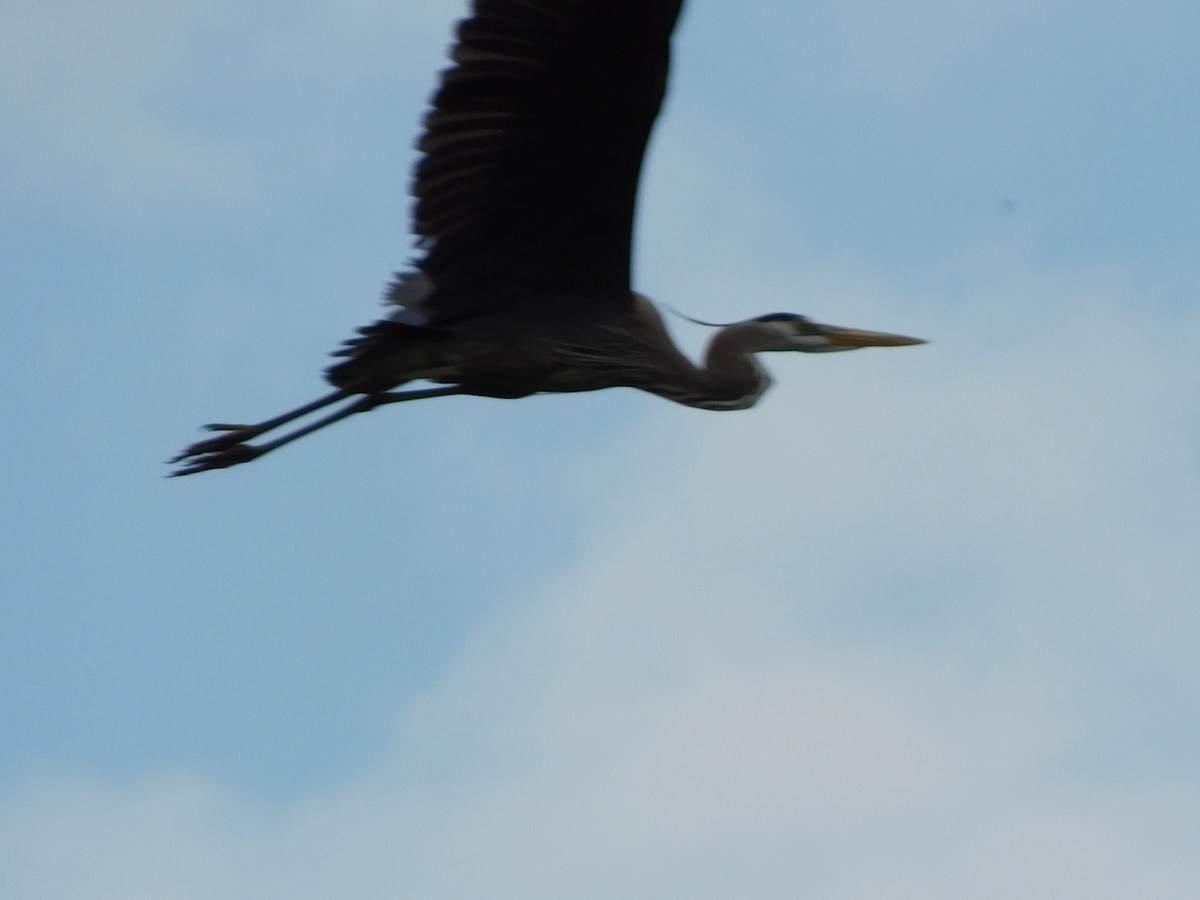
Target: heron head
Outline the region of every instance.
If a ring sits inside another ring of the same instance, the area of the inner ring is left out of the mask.
[[[761,342],[759,349],[763,351],[796,351],[812,353],[844,351],[871,346],[901,346],[923,344],[925,340],[908,336],[839,327],[817,323],[801,315],[789,313],[772,313],[750,320],[744,324],[752,328]]]

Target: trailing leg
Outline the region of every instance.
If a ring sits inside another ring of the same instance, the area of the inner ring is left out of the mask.
[[[351,395],[346,391],[341,391],[255,426],[211,425],[207,427],[229,432],[216,438],[194,444],[170,462],[184,464],[171,476],[180,476],[245,463],[354,414],[367,411],[381,405],[412,400],[465,393],[459,385],[404,392],[384,392],[364,395],[335,412],[273,440],[257,445],[245,443],[255,437],[339,400]]]
[[[194,443],[168,462],[172,464],[191,458],[228,449],[238,444],[243,443],[352,395],[351,391],[341,389],[316,400],[254,425],[213,423],[203,426],[204,430],[224,432],[220,436]]]

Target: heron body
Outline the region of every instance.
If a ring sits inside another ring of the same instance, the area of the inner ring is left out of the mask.
[[[529,298],[524,308],[529,315],[518,322],[502,312],[477,316],[436,329],[417,323],[411,307],[405,307],[409,322],[385,321],[365,329],[365,337],[341,352],[351,359],[328,370],[329,379],[338,387],[364,389],[364,378],[372,381],[375,390],[389,390],[418,375],[428,381],[457,385],[466,394],[514,399],[540,392],[576,392],[623,386],[646,390],[689,405],[707,408],[739,408],[751,404],[769,383],[769,377],[752,355],[742,351],[751,329],[725,328],[710,346],[705,366],[697,366],[674,347],[657,309],[647,297],[634,293],[628,303],[592,303],[575,306],[570,297],[543,295]]]
[[[397,275],[385,297],[391,312],[344,345],[326,376],[335,392],[257,425],[210,425],[221,434],[192,445],[175,458],[177,476],[245,462],[350,415],[390,403],[455,394],[516,398],[538,393],[633,387],[703,410],[742,409],[754,404],[771,382],[755,353],[790,350],[813,352],[921,343],[917,338],[823,326],[796,314],[775,313],[720,327],[698,366],[675,347],[654,304],[631,289],[630,268],[636,194],[645,148],[665,94],[670,42],[683,0],[475,0],[471,16],[460,23],[450,59],[426,117],[412,184],[413,225],[420,254],[413,271]],[[251,443],[262,435],[340,402],[340,408],[275,439]],[[413,381],[434,386],[397,391]]]

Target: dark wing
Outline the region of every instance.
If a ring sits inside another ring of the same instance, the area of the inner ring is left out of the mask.
[[[414,227],[425,255],[416,264],[432,280],[433,292],[422,303],[435,322],[445,322],[520,303],[521,296],[556,294],[587,300],[628,299],[632,229],[638,179],[647,139],[664,97],[669,58],[669,40],[683,0],[475,0],[472,17],[460,23],[452,67],[443,73],[418,148],[423,154],[414,175]]]

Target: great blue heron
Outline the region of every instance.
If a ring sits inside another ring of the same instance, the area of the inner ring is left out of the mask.
[[[723,326],[710,341],[702,367],[692,363],[675,347],[651,301],[630,289],[630,258],[635,196],[646,143],[665,94],[671,37],[683,0],[474,0],[472,15],[460,23],[450,59],[425,120],[413,183],[414,227],[421,256],[412,272],[397,275],[385,295],[392,314],[360,330],[337,354],[345,358],[325,373],[335,392],[257,425],[208,425],[220,435],[193,444],[172,460],[179,476],[247,462],[342,418],[389,403],[457,394],[517,399],[538,392],[575,392],[622,386],[638,388],[690,406],[719,411],[752,407],[771,381],[753,354],[766,351],[822,352],[923,343],[916,338],[821,325],[800,315],[775,313]],[[340,401],[347,401],[340,409],[272,440],[251,444],[257,437]],[[404,391],[394,388],[419,379],[439,386]]]

